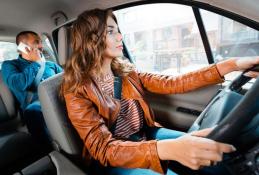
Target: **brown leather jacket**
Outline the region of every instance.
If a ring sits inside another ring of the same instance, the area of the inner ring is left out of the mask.
[[[80,90],[79,94],[68,93],[64,94],[68,112],[68,115],[73,125],[76,129],[84,143],[85,147],[84,155],[83,156],[87,158],[91,157],[99,161],[102,165],[107,166],[131,168],[142,168],[151,169],[160,173],[164,173],[160,161],[157,151],[157,141],[155,140],[136,142],[117,140],[115,139],[109,129],[115,121],[120,110],[120,102],[117,100],[105,94],[94,79],[91,79],[91,81],[84,85]],[[122,93],[124,98],[134,99],[138,100],[142,108],[143,108],[145,120],[148,126],[155,126],[154,116],[148,104],[144,98],[145,90],[155,93],[164,94],[171,94],[188,92],[197,88],[218,83],[223,81],[214,64],[209,67],[177,77],[132,72],[127,76],[122,79]]]

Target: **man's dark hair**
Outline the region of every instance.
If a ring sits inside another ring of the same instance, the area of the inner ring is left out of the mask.
[[[17,45],[22,41],[20,40],[26,39],[29,35],[33,35],[37,36],[39,35],[35,32],[31,31],[23,31],[19,33],[18,33],[16,37],[16,43]]]

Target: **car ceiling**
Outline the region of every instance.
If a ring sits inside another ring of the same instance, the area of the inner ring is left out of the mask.
[[[98,8],[109,8],[136,1],[141,1],[139,0],[0,0],[0,35],[1,39],[7,40],[11,38],[13,39],[17,32],[24,30],[33,30],[40,33],[45,32],[50,33],[55,27],[54,23],[51,18],[52,14],[57,11],[63,11],[68,17],[69,20],[74,18],[83,11],[87,9]],[[259,22],[259,17],[258,13],[259,9],[259,5],[258,0],[217,0],[196,0],[198,1],[234,12],[253,20]],[[187,1],[193,1],[191,0],[184,0]]]

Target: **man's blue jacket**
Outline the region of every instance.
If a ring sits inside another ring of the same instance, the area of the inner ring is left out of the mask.
[[[33,92],[33,96],[32,101],[38,100],[37,87],[32,87],[34,84],[34,80],[39,70],[41,65],[38,63],[29,61],[19,56],[18,59],[4,61],[2,65],[2,75],[4,83],[6,84],[15,96],[19,102],[22,110],[25,110],[26,108],[29,104],[27,104],[27,95],[29,91]],[[42,81],[58,73],[62,72],[62,68],[54,62],[46,61],[45,65],[45,69],[42,77],[41,80]]]

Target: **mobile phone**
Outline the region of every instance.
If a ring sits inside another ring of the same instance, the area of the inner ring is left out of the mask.
[[[17,50],[18,50],[26,54],[28,54],[28,53],[25,48],[27,47],[30,51],[31,48],[30,47],[22,42],[20,42],[17,48]]]

